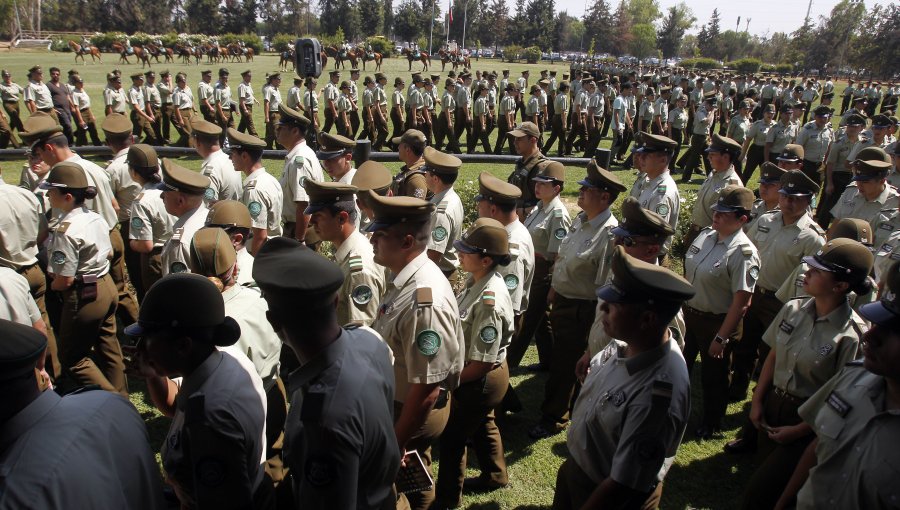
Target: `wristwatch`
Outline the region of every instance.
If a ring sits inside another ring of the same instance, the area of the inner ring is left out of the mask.
[[[714,339],[714,341],[725,346],[729,343],[730,339],[721,337],[720,335],[716,335]]]

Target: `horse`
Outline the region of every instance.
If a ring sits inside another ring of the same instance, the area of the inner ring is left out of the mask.
[[[341,50],[333,46],[329,46],[325,48],[325,54],[335,59],[335,65],[334,69],[345,68],[344,60],[347,60],[348,55]],[[326,66],[323,60],[323,68]]]
[[[418,60],[422,62],[423,66],[423,71],[427,71],[429,66],[430,60],[430,56],[427,52],[419,51],[419,55]],[[409,66],[409,71],[411,71],[413,61],[417,60],[417,59],[413,52],[408,48],[403,48],[402,53],[407,58]]]
[[[291,71],[294,71],[295,67],[295,49],[288,47],[280,53],[279,67],[282,72],[288,72],[288,64],[290,64]]]
[[[125,47],[122,43],[117,42],[113,42],[111,46],[114,52],[119,54],[120,56],[118,63],[130,64],[127,51]]]
[[[451,52],[444,49],[440,49],[439,53],[442,65],[442,72],[443,72],[447,63],[451,63],[453,71],[455,71],[461,63],[466,68],[470,68],[471,64],[469,58],[465,56],[461,56],[458,51],[456,52]]]
[[[174,53],[172,49],[164,47],[158,46],[150,42],[147,46],[147,50],[152,58],[156,59],[157,63],[160,63],[159,56],[162,55],[164,56],[164,62],[169,63],[174,63],[174,59],[173,57]]]
[[[135,57],[141,62],[142,70],[146,66],[152,68],[152,65],[150,61],[151,55],[143,46],[139,45],[133,45],[133,49]]]
[[[375,71],[380,71],[382,63],[383,58],[382,54],[377,52],[367,53],[363,47],[359,46],[356,50],[357,54],[359,55],[362,62],[363,70],[364,72],[366,69],[366,63],[369,61],[374,61],[376,65]]]
[[[234,62],[234,61],[241,62],[245,55],[249,63],[253,60],[253,52],[252,48],[248,47],[244,47],[237,43],[232,43],[227,46],[228,55],[232,56],[231,57],[231,61]]]
[[[102,65],[102,60],[99,49],[95,46],[90,46],[86,48],[81,45],[70,40],[68,42],[69,46],[75,55],[75,64],[80,57],[82,60],[84,65],[87,64],[83,55],[88,54],[92,57],[92,62],[99,61]]]

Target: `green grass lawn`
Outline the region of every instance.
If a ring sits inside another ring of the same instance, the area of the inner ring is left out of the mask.
[[[513,374],[512,381],[523,401],[526,410],[518,414],[506,416],[499,421],[503,436],[510,476],[510,487],[489,494],[466,495],[462,508],[508,509],[519,508],[550,508],[557,469],[567,454],[565,436],[561,434],[536,442],[530,440],[526,433],[539,418],[539,407],[546,375],[522,372]],[[694,375],[692,419],[674,465],[666,480],[661,508],[670,509],[699,508],[733,508],[741,496],[744,482],[754,469],[751,458],[726,456],[721,449],[725,440],[698,442],[694,440],[692,432],[699,417],[701,402],[699,370]],[[71,67],[72,55],[31,52],[14,52],[3,55],[3,67],[10,69],[19,84],[24,82],[24,71],[36,62],[48,67],[55,65],[66,71]],[[147,401],[141,381],[131,380],[131,399],[146,420],[154,448],[158,451],[168,427],[168,420],[160,416]],[[100,92],[104,82],[103,76],[114,65],[78,65],[96,105],[102,102]],[[505,179],[513,165],[501,164],[465,164],[462,169],[459,183],[476,182],[479,173],[487,171]],[[726,438],[730,439],[740,427],[744,409],[744,404],[731,404],[724,423]],[[534,74],[548,65],[510,65],[482,60],[475,68],[500,70],[509,67],[515,77],[521,69],[530,68]],[[0,161],[4,181],[17,184],[23,159]],[[276,70],[278,57],[263,55],[250,65],[259,81],[264,72]],[[188,70],[192,86],[196,86],[200,70],[195,66],[171,65],[165,66],[154,65],[154,69]],[[389,77],[407,69],[405,60],[389,59],[383,65]],[[584,168],[567,167],[567,181],[573,183],[584,176]],[[563,196],[570,208],[575,209],[576,186],[568,185]],[[635,177],[635,172],[618,170],[615,174],[630,187]],[[266,168],[277,177],[281,171],[281,160],[266,160]],[[188,168],[199,169],[199,158],[180,158],[179,162]],[[689,185],[679,184],[681,192],[696,191],[701,178],[697,175],[695,181]],[[536,351],[530,348],[522,365],[536,362]],[[126,76],[141,66],[133,64],[129,66],[120,66]],[[247,64],[229,64],[233,77]],[[388,167],[394,172],[400,168],[400,163],[388,163]],[[104,54],[105,62],[114,62],[115,55]],[[257,109],[257,126],[261,126],[261,112]],[[477,476],[477,470],[470,468],[468,476]],[[756,188],[755,178],[749,187]],[[608,139],[602,146],[609,147]],[[103,164],[106,158],[97,158]]]

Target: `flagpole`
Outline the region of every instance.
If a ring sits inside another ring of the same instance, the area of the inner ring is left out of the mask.
[[[433,52],[433,43],[432,45],[433,38],[433,31],[435,20],[435,6],[436,0],[432,0],[432,10],[430,23],[429,44],[429,50],[428,52],[430,56]]]

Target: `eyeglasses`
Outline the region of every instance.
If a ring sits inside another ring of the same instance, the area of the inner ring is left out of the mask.
[[[650,242],[644,241],[639,240],[634,237],[629,235],[630,236],[616,236],[615,238],[616,244],[620,244],[626,247],[631,247],[636,245],[645,244],[651,244]]]

